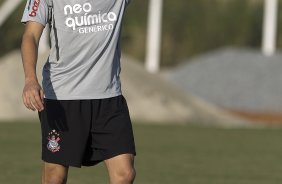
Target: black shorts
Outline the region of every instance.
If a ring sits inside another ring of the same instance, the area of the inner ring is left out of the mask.
[[[41,123],[42,137],[42,160],[51,163],[61,164],[61,165],[78,167],[85,166],[92,166],[102,161],[118,155],[127,153],[136,155],[132,126],[126,101],[122,95],[116,97],[104,99],[82,100],[55,100],[45,99],[44,108],[43,112],[39,112],[39,118]]]

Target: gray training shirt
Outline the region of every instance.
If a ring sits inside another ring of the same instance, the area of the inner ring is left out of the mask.
[[[45,93],[45,98],[63,100],[88,99],[97,99],[114,97],[121,94],[120,73],[120,38],[121,24],[125,9],[130,0],[28,0],[21,22],[34,21],[39,23],[44,26],[49,25],[51,29],[50,35],[51,41],[51,48],[49,57],[43,69],[43,89]]]

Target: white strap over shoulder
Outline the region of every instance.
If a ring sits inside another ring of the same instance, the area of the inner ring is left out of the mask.
[[[47,4],[49,7],[53,7],[53,0],[45,0]]]
[[[53,0],[45,0],[48,7],[48,22],[50,26],[51,26],[53,14]]]

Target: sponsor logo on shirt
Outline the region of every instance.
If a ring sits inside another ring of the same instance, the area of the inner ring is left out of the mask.
[[[37,14],[37,12],[39,8],[40,0],[34,0],[33,7],[32,5],[32,10],[29,15],[31,17],[35,17]]]
[[[91,14],[92,9],[92,5],[89,3],[83,3],[85,4],[80,4],[68,5],[64,6],[64,13],[67,17],[65,21],[65,25],[70,28],[74,31],[78,30],[78,33],[83,34],[110,30],[114,29],[114,24],[117,20],[117,15],[113,12],[111,12],[103,13],[99,11],[97,14]]]

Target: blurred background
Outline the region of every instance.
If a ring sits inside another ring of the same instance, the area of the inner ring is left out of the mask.
[[[269,184],[282,182],[281,167],[282,109],[282,50],[282,0],[180,0],[176,1],[162,0],[132,0],[125,14],[122,33],[122,89],[127,100],[134,126],[138,154],[136,160],[137,175],[136,183],[176,183],[223,184],[232,183],[249,184],[256,183]],[[40,129],[37,113],[27,111],[21,101],[21,94],[24,83],[20,52],[21,37],[25,28],[20,22],[26,0],[0,0],[0,114],[0,145],[2,150],[0,154],[0,183],[38,183],[40,175]],[[69,183],[108,183],[104,165],[97,166],[96,168],[71,169]],[[43,34],[38,61],[38,76],[41,80],[41,69],[48,56],[47,38]]]

